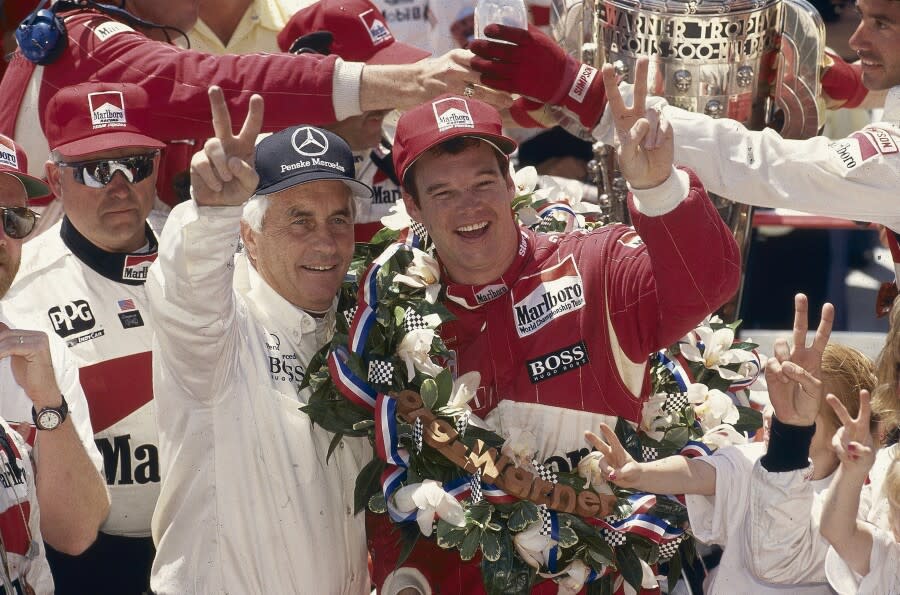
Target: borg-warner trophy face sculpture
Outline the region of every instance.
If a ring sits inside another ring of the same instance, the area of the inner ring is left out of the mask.
[[[669,104],[707,115],[734,119],[755,130],[770,126],[788,138],[807,138],[816,135],[821,122],[819,83],[824,56],[824,25],[817,11],[804,0],[552,0],[551,25],[553,36],[569,53],[598,68],[611,61],[627,82],[633,82],[634,65],[639,57],[650,57],[648,93],[666,98]],[[627,189],[615,166],[615,153],[611,146],[595,144],[595,163],[592,168],[608,221],[628,222],[626,203]],[[713,196],[722,216],[732,229],[746,259],[750,233],[750,207]],[[735,319],[739,303],[735,298],[721,313],[728,319]]]

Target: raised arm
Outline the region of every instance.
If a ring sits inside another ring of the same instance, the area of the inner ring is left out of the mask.
[[[254,140],[259,132],[262,120],[263,100],[255,95],[241,131],[236,137],[232,132],[230,116],[222,91],[213,86],[208,92],[216,134],[192,160],[191,177],[194,199],[173,209],[160,240],[159,258],[151,268],[147,284],[151,307],[156,323],[156,344],[153,354],[171,370],[178,372],[186,392],[199,399],[212,399],[216,393],[212,382],[227,383],[230,368],[228,356],[235,351],[238,331],[236,327],[236,306],[232,287],[234,254],[238,243],[242,206],[252,194],[257,184],[257,176],[253,168]],[[197,353],[207,353],[209,357],[197,358]]]
[[[873,533],[870,525],[857,519],[860,500],[860,493],[875,459],[875,451],[870,426],[870,397],[868,391],[862,390],[860,394],[860,407],[858,417],[852,418],[842,402],[833,395],[828,395],[828,402],[844,425],[833,436],[832,445],[840,461],[840,466],[832,483],[827,492],[822,512],[821,533],[847,565],[858,575],[865,576],[870,572],[870,560],[873,544]]]

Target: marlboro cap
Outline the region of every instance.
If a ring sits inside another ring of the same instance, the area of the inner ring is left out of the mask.
[[[403,180],[409,168],[423,153],[445,141],[462,136],[479,138],[489,143],[506,156],[515,151],[516,145],[515,141],[505,136],[502,131],[502,122],[498,111],[488,104],[478,100],[447,94],[420,105],[404,113],[399,119],[392,151],[395,169],[399,179]]]
[[[49,195],[52,191],[44,182],[35,177],[28,175],[27,157],[21,146],[8,137],[0,134],[0,172],[4,172],[17,178],[22,182],[29,199]]]

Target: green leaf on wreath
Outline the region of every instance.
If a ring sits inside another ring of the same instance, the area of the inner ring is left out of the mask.
[[[421,535],[417,523],[403,523],[394,527],[400,529],[402,546],[399,555],[397,563],[398,568],[404,565],[406,561],[411,554]]]
[[[359,431],[366,430],[371,427],[375,427],[375,421],[371,419],[366,419],[353,424],[353,429]]]
[[[406,315],[406,310],[399,306],[395,306],[394,311],[394,322],[396,326],[401,327],[403,326]]]
[[[540,520],[540,514],[537,505],[529,501],[522,500],[514,504],[512,512],[509,517],[508,524],[509,529],[514,532],[519,532],[523,531],[529,526]]]
[[[516,552],[510,532],[506,531],[499,534],[500,556],[495,562],[482,557],[481,564],[482,579],[487,595],[518,595],[522,593],[530,593],[535,582],[536,576],[536,570],[529,566]]]
[[[482,555],[489,561],[495,562],[500,559],[501,553],[500,539],[499,532],[489,531],[485,531],[482,536],[481,542],[481,546]]]
[[[447,406],[448,403],[452,394],[453,382],[452,374],[449,368],[445,368],[439,373],[435,379],[438,391],[438,397],[435,408],[432,410],[437,410]]]
[[[614,591],[613,586],[613,579],[612,575],[608,575],[600,578],[600,579],[588,584],[586,591],[587,595],[613,595]]]
[[[668,562],[667,582],[669,591],[671,593],[675,586],[681,578],[682,566],[681,554],[680,553],[681,547]]]
[[[639,592],[641,588],[643,573],[639,558],[629,543],[616,548],[616,566],[626,582]]]
[[[481,543],[483,530],[479,528],[474,528],[466,534],[461,545],[459,550],[460,554],[460,558],[464,561],[468,561],[473,558]]]
[[[578,536],[575,530],[570,527],[564,527],[560,526],[558,533],[559,537],[558,539],[559,545],[563,548],[569,548],[575,546],[579,540]]]
[[[443,519],[439,519],[436,532],[436,540],[439,547],[446,549],[458,548],[461,544],[466,535],[465,527],[458,527],[449,523]]]
[[[386,464],[380,459],[375,456],[370,462],[363,467],[356,479],[354,491],[354,512],[358,513],[365,508],[366,504],[370,501],[372,496],[376,494],[382,494],[381,490],[380,477]]]
[[[641,443],[639,438],[633,427],[624,418],[620,417],[615,428],[615,432],[625,450],[636,460],[641,461],[643,458]]]
[[[491,519],[494,509],[493,505],[486,501],[483,500],[471,506],[468,511],[468,516],[472,523],[483,529],[487,526]]]
[[[751,433],[755,432],[761,428],[763,423],[762,413],[752,408],[739,406],[737,408],[739,412],[739,420],[733,425],[736,431],[740,433],[746,432]]]
[[[387,512],[386,502],[384,497],[383,492],[380,491],[371,496],[368,503],[368,507],[370,511],[376,514],[383,514]]]
[[[434,379],[428,378],[422,382],[420,389],[420,394],[427,409],[433,410],[438,398],[438,386]]]
[[[651,541],[635,536],[629,542],[638,558],[651,565],[656,563],[658,561],[659,553],[659,547]]]
[[[672,448],[679,451],[691,438],[691,434],[688,428],[683,426],[676,426],[667,430],[661,442],[668,448]]]
[[[342,433],[339,432],[334,434],[330,443],[326,456],[326,465],[330,461],[330,457],[340,444],[344,436]]]

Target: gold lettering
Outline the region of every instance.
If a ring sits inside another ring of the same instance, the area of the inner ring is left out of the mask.
[[[567,513],[571,513],[575,510],[577,502],[577,497],[574,489],[570,486],[562,484],[557,484],[553,491],[550,508]]]
[[[495,464],[497,454],[496,450],[492,448],[486,449],[484,442],[480,440],[476,440],[473,447],[470,451],[464,468],[468,473],[473,474],[480,469],[482,478],[492,483],[498,478],[499,472]]]
[[[457,439],[458,435],[457,431],[446,421],[435,417],[425,428],[424,433],[424,441],[436,449],[440,449],[446,445]]]

